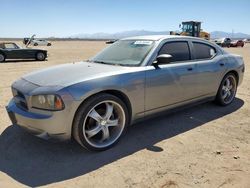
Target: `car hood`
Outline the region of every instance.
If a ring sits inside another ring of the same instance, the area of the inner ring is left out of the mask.
[[[111,65],[102,64],[86,62],[79,62],[77,63],[73,63],[60,65],[45,69],[33,72],[22,77],[22,79],[24,79],[34,84],[41,86],[62,86],[64,87],[77,83],[87,80],[104,77],[105,76],[109,76],[115,74],[119,74],[130,70],[130,67],[126,67]]]

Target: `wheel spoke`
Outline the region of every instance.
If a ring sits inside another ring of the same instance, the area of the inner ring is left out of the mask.
[[[95,128],[88,130],[86,130],[86,132],[88,136],[88,138],[90,138],[94,136],[99,133],[102,129],[102,127],[98,124]]]
[[[104,103],[106,104],[106,113],[104,117],[104,119],[109,120],[113,113],[113,105],[108,103]]]
[[[102,119],[103,119],[95,109],[94,109],[90,112],[89,117],[90,117],[95,120],[99,123],[100,123]]]
[[[223,99],[223,100],[228,96],[228,92],[225,92],[222,97]]]
[[[117,118],[116,120],[111,120],[107,121],[107,125],[108,127],[111,126],[117,126],[119,122]]]
[[[229,88],[230,84],[230,80],[228,79],[226,79],[226,87]]]
[[[101,128],[103,134],[101,142],[102,141],[103,141],[109,138],[110,137],[109,130],[107,126],[102,126],[102,130]]]

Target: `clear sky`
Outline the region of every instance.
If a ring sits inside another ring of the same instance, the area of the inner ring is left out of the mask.
[[[1,15],[0,28],[0,37],[26,37],[36,33],[38,37],[48,37],[52,36],[59,37],[66,37],[81,33],[91,33],[104,32],[111,33],[130,30],[143,30],[161,31],[178,30],[178,26],[181,21],[190,20],[198,20],[203,22],[203,29],[209,31],[221,31],[232,32],[232,28],[236,32],[241,32],[250,34],[250,0],[183,0],[174,0],[170,1],[166,0],[0,0],[0,11]]]

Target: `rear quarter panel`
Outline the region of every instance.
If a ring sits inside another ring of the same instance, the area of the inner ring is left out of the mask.
[[[224,58],[225,57],[227,61],[226,68],[227,68],[225,73],[224,75],[229,72],[232,71],[236,71],[238,75],[238,84],[239,86],[242,82],[244,74],[245,68],[243,57],[239,55],[231,54],[224,54]]]

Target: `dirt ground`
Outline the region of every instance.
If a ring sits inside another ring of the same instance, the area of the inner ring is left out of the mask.
[[[250,44],[242,48],[231,48],[226,50],[243,56],[246,64],[246,70],[243,83],[238,90],[237,97],[233,104],[227,107],[219,107],[212,103],[207,103],[140,123],[130,127],[124,138],[113,148],[107,151],[99,153],[90,152],[83,149],[74,142],[66,143],[53,143],[35,138],[17,127],[12,126],[5,111],[5,107],[11,97],[10,84],[22,75],[34,70],[59,64],[83,60],[87,59],[105,46],[104,42],[69,41],[67,42],[53,42],[51,47],[43,47],[49,51],[48,61],[42,62],[29,61],[11,62],[0,64],[0,187],[34,187],[38,186],[59,187],[210,187],[226,187],[249,188],[250,184]]]

